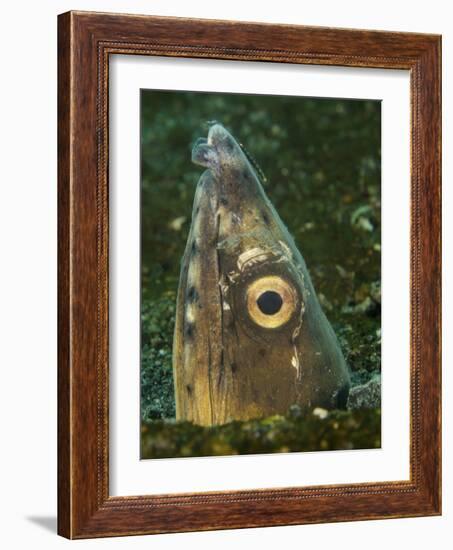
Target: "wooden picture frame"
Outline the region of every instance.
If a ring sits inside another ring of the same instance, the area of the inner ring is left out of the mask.
[[[436,35],[340,29],[81,12],[60,14],[58,24],[58,164],[58,251],[59,257],[58,366],[58,533],[69,538],[80,538],[387,518],[437,515],[441,513],[441,383],[440,372],[441,336],[440,326],[441,290],[441,120],[441,38]],[[126,497],[109,496],[109,452],[108,395],[109,377],[108,196],[108,112],[109,58],[111,54],[225,59],[409,70],[411,102],[411,229],[410,442],[410,481],[359,484]]]

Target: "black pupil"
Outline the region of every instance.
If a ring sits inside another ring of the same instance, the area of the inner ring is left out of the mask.
[[[257,300],[257,304],[262,313],[269,315],[273,315],[277,313],[281,309],[283,302],[281,296],[277,292],[269,290],[261,294]]]

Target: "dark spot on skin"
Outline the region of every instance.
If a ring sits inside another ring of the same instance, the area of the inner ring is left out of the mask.
[[[191,248],[191,252],[192,256],[196,255],[198,253],[198,249],[195,239],[192,243]]]
[[[266,350],[262,348],[261,347],[258,351],[258,354],[262,357],[264,357],[266,354]]]
[[[185,328],[185,335],[187,339],[192,339],[194,335],[195,331],[195,329],[194,324],[189,322],[190,323],[186,323]]]
[[[245,169],[242,172],[242,177],[247,180],[250,179],[250,174],[249,170]]]
[[[243,175],[243,171],[242,169],[235,166],[234,166],[230,168],[230,172],[233,179],[234,180],[239,180],[241,179]]]
[[[192,303],[197,302],[199,298],[199,294],[197,290],[194,286],[192,286],[188,289],[187,296],[187,300]]]
[[[271,409],[275,404],[276,400],[274,395],[271,394],[267,396],[267,400]]]
[[[267,213],[263,211],[262,213],[262,217],[265,224],[269,226],[270,224],[270,219]]]
[[[188,394],[191,395],[192,393],[192,387],[189,383],[187,386],[186,384],[186,389]]]
[[[337,407],[339,409],[346,409],[347,402],[349,394],[349,389],[350,389],[348,384],[346,384],[339,390],[336,397]]]
[[[236,363],[231,363],[231,370],[233,374],[237,372],[238,368]]]
[[[226,139],[223,143],[224,150],[228,153],[229,153],[233,152],[234,148],[234,144],[232,140],[230,139]]]
[[[198,215],[200,210],[200,206],[198,205],[195,211],[195,214]]]
[[[221,205],[226,206],[228,205],[228,201],[225,197],[221,197],[220,200]]]

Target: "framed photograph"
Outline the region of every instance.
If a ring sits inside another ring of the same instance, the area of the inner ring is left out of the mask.
[[[67,538],[80,538],[433,515],[441,514],[440,380],[441,38],[433,35],[80,12],[59,15],[58,195],[59,211],[58,531]]]

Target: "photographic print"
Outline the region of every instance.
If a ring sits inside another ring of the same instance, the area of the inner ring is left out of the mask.
[[[141,90],[141,459],[379,448],[381,444],[381,243],[381,103],[372,100]]]

